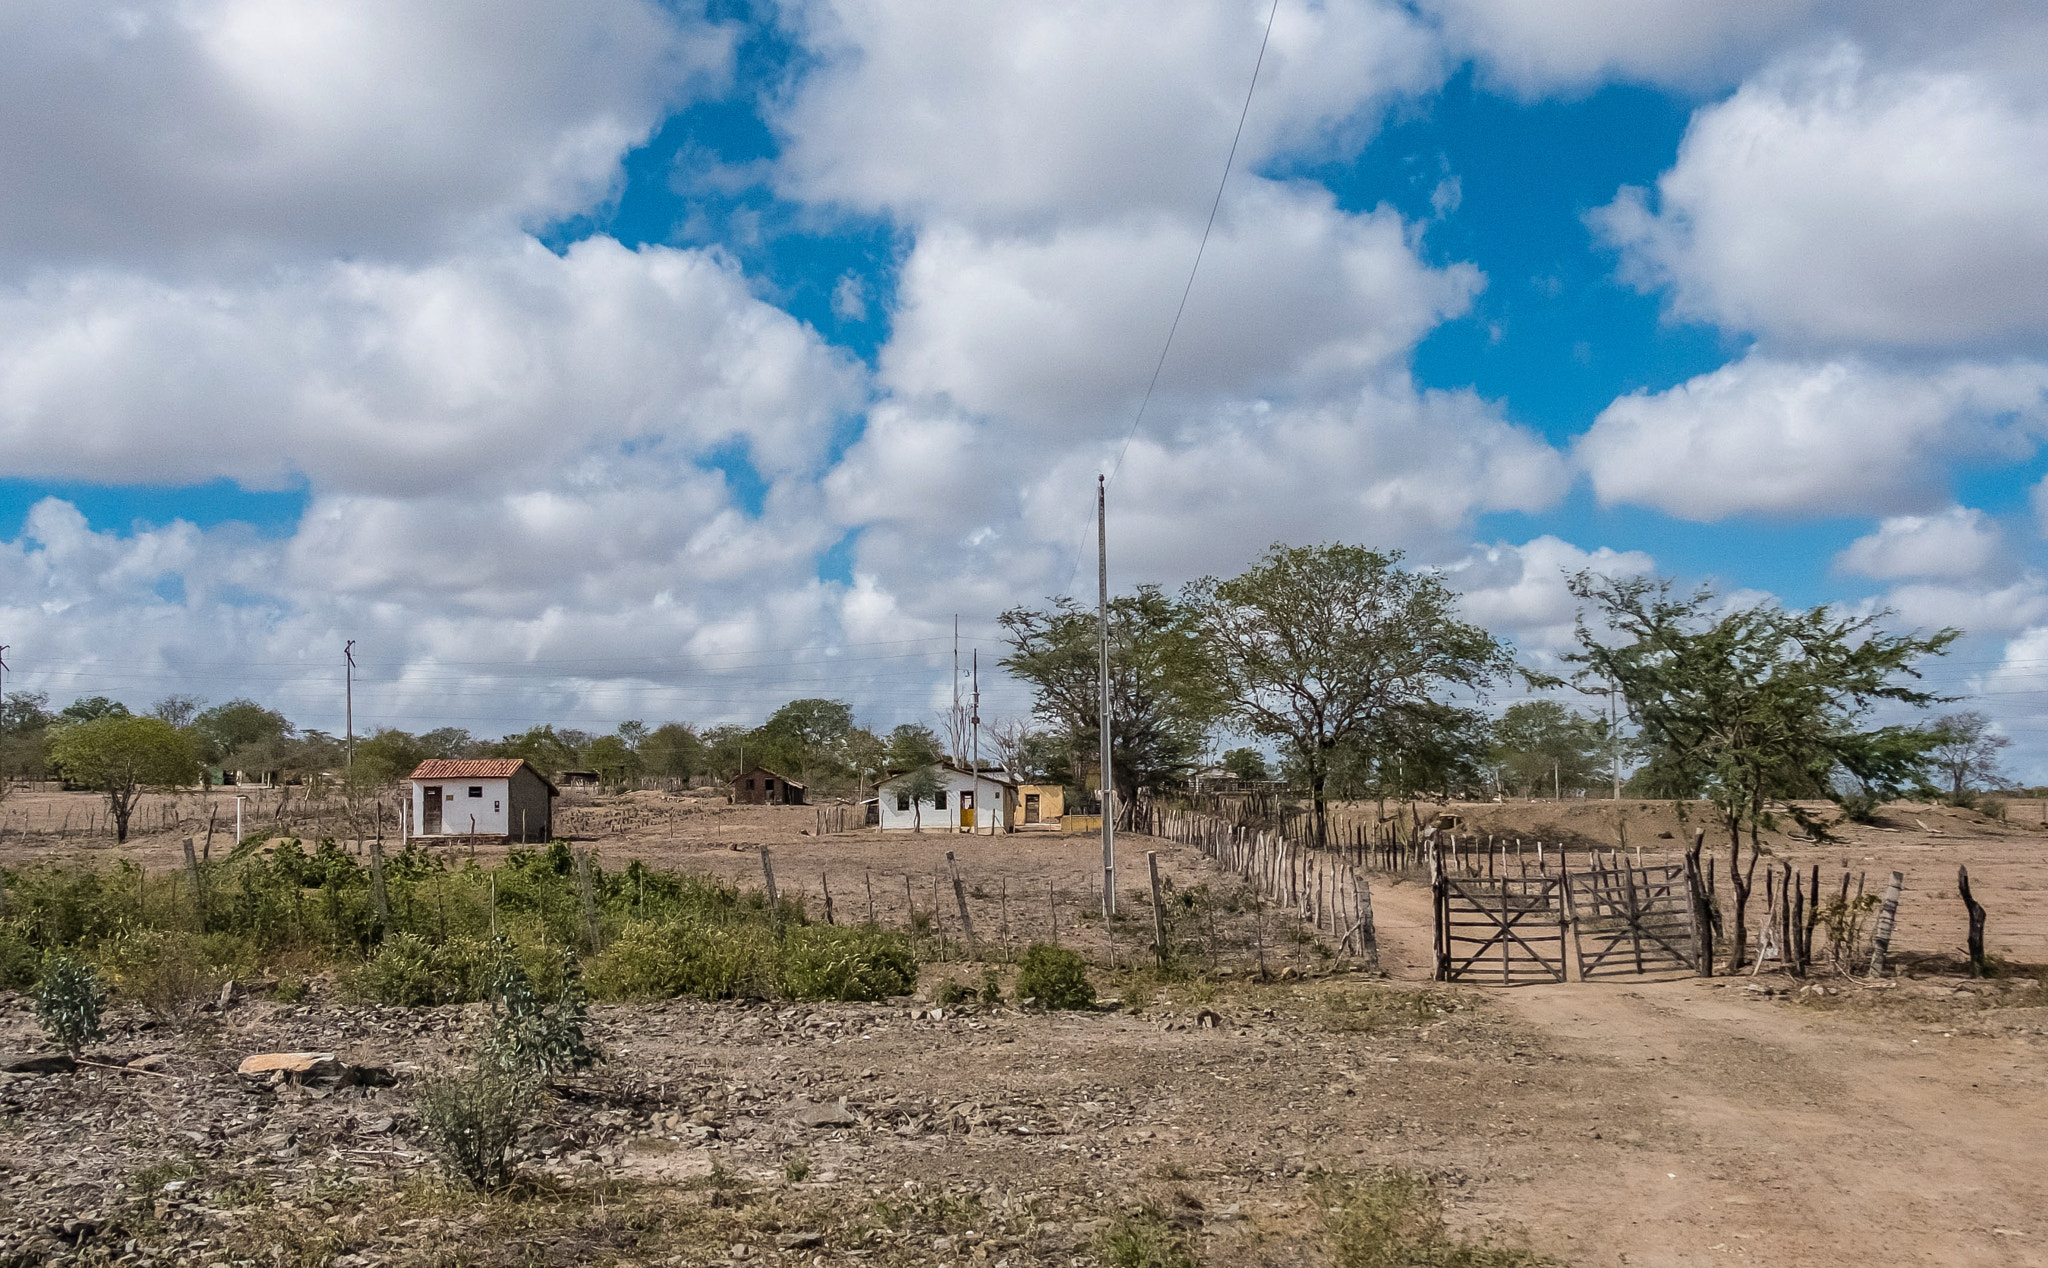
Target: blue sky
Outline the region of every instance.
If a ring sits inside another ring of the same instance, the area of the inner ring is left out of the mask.
[[[244,0],[0,17],[21,72],[0,97],[15,136],[0,152],[15,197],[0,224],[0,630],[23,686],[162,694],[205,667],[206,695],[261,692],[327,726],[330,686],[298,671],[350,636],[365,654],[369,716],[401,725],[747,718],[795,693],[832,689],[879,723],[926,714],[948,693],[952,619],[990,650],[996,613],[1066,585],[1096,472],[1114,464],[1192,260],[1266,18],[1263,4],[971,7],[522,2],[514,33],[485,41],[480,3],[419,16],[343,0],[335,43],[222,44]],[[1171,357],[1111,493],[1119,584],[1234,571],[1272,540],[1365,540],[1450,572],[1479,616],[1541,663],[1569,638],[1568,569],[1648,569],[1793,602],[1896,608],[1896,623],[1971,631],[1943,681],[1981,696],[2044,771],[2048,607],[2035,506],[2048,374],[2042,18],[1963,5],[1929,24],[1903,6],[1806,0],[1754,7],[1578,0],[1539,11],[1487,0],[1282,2],[1229,187]],[[74,65],[83,31],[112,51]]]

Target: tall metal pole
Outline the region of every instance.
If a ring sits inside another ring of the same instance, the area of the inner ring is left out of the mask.
[[[1112,780],[1110,661],[1106,551],[1106,480],[1098,475],[1098,550],[1100,677],[1099,726],[1100,799],[1103,859],[1103,907],[1105,918],[1116,914],[1115,871],[1114,805],[1115,793]]]

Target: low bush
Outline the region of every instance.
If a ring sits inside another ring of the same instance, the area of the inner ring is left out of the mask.
[[[48,1040],[75,1056],[85,1045],[103,1037],[102,1018],[105,995],[92,966],[68,955],[54,954],[45,959],[35,990],[34,1005],[37,1018]]]
[[[782,998],[802,1000],[875,1000],[912,991],[918,966],[903,935],[869,927],[793,925],[778,939],[765,921],[765,911],[759,922],[716,923],[688,918],[631,926],[593,962],[589,974],[590,990],[599,997],[616,999],[690,996],[707,999]]]
[[[1041,943],[1029,947],[1022,958],[1014,989],[1017,999],[1035,998],[1042,1007],[1053,1009],[1083,1009],[1093,1007],[1095,996],[1085,972],[1085,963],[1079,954],[1067,949]]]
[[[498,952],[489,942],[461,936],[435,945],[417,934],[399,933],[386,940],[377,953],[348,976],[348,986],[357,997],[374,1002],[407,1006],[476,1002],[485,998],[497,966]]]
[[[196,935],[167,930],[141,929],[128,931],[103,947],[98,959],[108,970],[116,996],[139,1005],[159,1022],[175,1026],[189,1022],[219,990],[224,976],[210,962]]]
[[[1470,1240],[1452,1233],[1443,1219],[1441,1195],[1430,1178],[1406,1169],[1391,1168],[1358,1178],[1323,1172],[1312,1177],[1315,1203],[1322,1210],[1326,1246],[1336,1268],[1529,1268],[1549,1262],[1525,1248],[1486,1240]]]
[[[788,999],[809,1000],[874,1001],[914,991],[919,966],[903,935],[869,926],[854,927],[807,925],[788,929],[780,950],[777,994]]]
[[[530,1080],[487,1064],[470,1071],[427,1080],[414,1096],[423,1130],[451,1173],[481,1190],[501,1187],[513,1176],[509,1152],[537,1108],[537,1090]]]

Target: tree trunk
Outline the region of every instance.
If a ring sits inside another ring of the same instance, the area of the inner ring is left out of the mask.
[[[1741,834],[1739,824],[1730,824],[1731,856],[1730,881],[1733,900],[1732,924],[1729,930],[1728,973],[1738,973],[1746,964],[1746,909],[1751,891],[1756,855],[1752,853],[1749,874],[1745,875],[1741,867]]]
[[[1965,905],[1968,917],[1967,949],[1973,977],[1984,977],[1989,975],[1984,946],[1986,911],[1973,897],[1966,866],[1959,866],[1958,873],[1959,894]]]
[[[1314,818],[1314,840],[1319,849],[1327,843],[1327,822],[1325,796],[1326,776],[1319,762],[1310,772],[1310,778]]]

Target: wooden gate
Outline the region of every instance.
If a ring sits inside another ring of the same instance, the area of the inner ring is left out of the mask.
[[[1581,981],[1601,976],[1695,969],[1699,961],[1699,943],[1695,912],[1682,865],[1622,866],[1569,873],[1569,898]]]
[[[1438,867],[1433,878],[1436,914],[1435,976],[1439,980],[1469,980],[1507,985],[1567,980],[1565,940],[1568,895],[1562,875],[1484,878],[1451,876]]]

